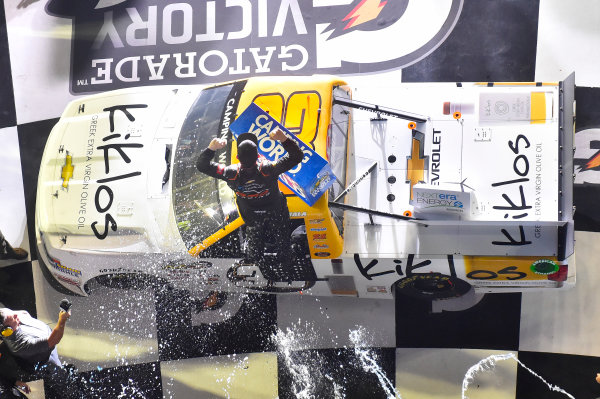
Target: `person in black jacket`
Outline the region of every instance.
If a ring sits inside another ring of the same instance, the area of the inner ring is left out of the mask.
[[[25,396],[14,391],[20,389],[26,393],[30,393],[30,388],[26,383],[21,380],[26,380],[27,373],[20,368],[2,340],[0,338],[0,399],[5,399],[24,398]]]
[[[31,316],[27,311],[15,311],[9,308],[0,308],[0,324],[3,328],[2,340],[7,350],[18,365],[26,374],[28,380],[44,379],[47,397],[56,397],[74,399],[85,397],[81,390],[77,377],[71,373],[69,369],[65,368],[59,359],[56,346],[62,339],[66,323],[70,316],[70,312],[60,311],[56,326],[52,329],[44,322]]]
[[[200,155],[197,162],[198,170],[208,175],[225,181],[236,194],[236,201],[240,215],[246,224],[247,248],[245,263],[258,264],[264,260],[265,235],[268,231],[273,238],[272,244],[276,250],[277,263],[285,266],[291,260],[290,223],[287,202],[278,185],[278,176],[294,167],[303,160],[303,154],[297,143],[286,135],[281,129],[277,128],[269,134],[271,139],[280,141],[287,153],[274,162],[259,158],[257,148],[258,144],[256,135],[249,133],[242,133],[237,140],[237,156],[240,162],[229,166],[212,162],[215,152],[226,146],[226,140],[222,138],[214,138],[208,146]]]

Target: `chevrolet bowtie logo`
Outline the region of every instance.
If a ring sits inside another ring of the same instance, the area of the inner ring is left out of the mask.
[[[61,175],[62,181],[63,179],[62,187],[66,189],[67,188],[68,188],[69,181],[70,179],[73,175],[74,166],[72,164],[72,156],[70,156],[67,150],[66,161],[66,162],[62,169]]]
[[[425,163],[428,157],[423,157],[422,138],[413,137],[412,140],[411,156],[407,158],[406,183],[410,182],[410,200],[413,201],[413,186],[418,183],[425,181]]]

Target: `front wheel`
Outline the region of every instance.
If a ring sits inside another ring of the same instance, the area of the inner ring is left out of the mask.
[[[471,285],[467,282],[454,276],[450,276],[439,273],[415,273],[395,282],[392,286],[392,292],[394,296],[398,295],[402,295],[425,300],[433,300],[454,298],[459,297],[465,294],[471,289]]]

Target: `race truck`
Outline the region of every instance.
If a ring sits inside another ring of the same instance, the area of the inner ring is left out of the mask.
[[[80,98],[69,104],[49,136],[41,162],[36,202],[36,233],[40,262],[46,275],[63,290],[80,295],[89,295],[91,282],[136,284],[149,281],[195,292],[276,293],[384,298],[402,295],[431,299],[457,298],[468,293],[568,287],[575,283],[573,211],[573,155],[574,75],[554,83],[401,83],[390,93],[381,93],[382,103],[373,95],[367,102],[353,98],[350,84],[331,76],[293,77],[257,77],[210,86],[158,86],[119,90]],[[328,161],[335,178],[333,186],[310,206],[281,183],[281,191],[286,195],[292,226],[292,266],[284,268],[266,258],[263,264],[244,264],[245,227],[236,207],[235,196],[226,183],[196,171],[196,157],[214,137],[228,137],[228,145],[216,153],[214,160],[228,165],[237,161],[230,125],[252,102],[259,106],[296,137]]]

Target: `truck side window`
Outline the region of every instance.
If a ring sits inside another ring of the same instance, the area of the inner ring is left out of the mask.
[[[329,191],[329,201],[333,201],[344,189],[347,183],[346,179],[347,163],[348,139],[351,127],[350,120],[351,114],[349,108],[335,103],[332,108],[331,121],[328,132],[327,141],[327,158],[337,179]],[[332,208],[331,211],[338,230],[343,234],[343,216],[344,212],[342,209]],[[341,87],[335,87],[333,93],[335,97],[350,99],[350,92]]]

